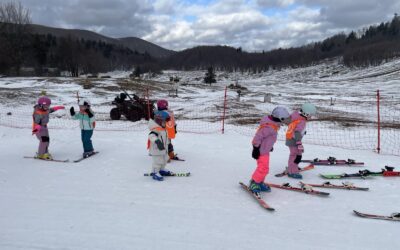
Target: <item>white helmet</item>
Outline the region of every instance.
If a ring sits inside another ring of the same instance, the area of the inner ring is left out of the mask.
[[[91,105],[91,104],[88,100],[84,99],[80,99],[78,105],[81,106],[86,106],[90,107]]]
[[[279,120],[282,122],[290,117],[290,115],[286,108],[281,106],[275,107],[271,114],[272,116],[273,117]]]

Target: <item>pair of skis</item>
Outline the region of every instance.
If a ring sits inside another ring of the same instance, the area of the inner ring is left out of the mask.
[[[62,160],[58,159],[42,159],[35,156],[24,156],[24,158],[34,159],[39,160],[45,161],[58,162],[64,163],[69,162],[69,159]],[[75,163],[79,162],[90,157],[99,153],[100,152],[96,151],[91,154],[85,157],[82,156],[82,157],[73,161]]]
[[[292,186],[288,183],[282,184],[282,185],[270,183],[264,183],[271,187],[283,189],[293,191],[302,192],[308,194],[320,196],[325,197],[329,196],[329,193],[325,192],[318,191],[313,189],[313,187],[324,188],[344,189],[351,190],[360,190],[365,191],[370,190],[367,188],[354,186],[354,184],[350,183],[342,183],[342,185],[333,184],[328,182],[321,184],[309,184],[301,182],[300,183],[301,188]],[[255,193],[249,189],[247,185],[246,185],[241,182],[238,183],[253,196],[263,208],[272,211],[276,210],[273,208],[264,201],[260,195],[260,193]]]
[[[334,157],[329,157],[325,160],[323,160],[316,158],[312,160],[303,160],[300,162],[305,162],[314,164],[315,165],[327,165],[344,166],[359,166],[364,165],[364,162],[356,162],[355,160],[351,159],[343,160],[339,160]]]

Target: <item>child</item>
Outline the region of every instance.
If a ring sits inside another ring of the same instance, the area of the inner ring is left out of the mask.
[[[75,113],[74,107],[70,107],[70,113],[72,117],[72,119],[79,120],[80,122],[81,134],[81,138],[83,145],[84,150],[83,157],[86,158],[94,154],[94,151],[91,139],[96,124],[95,122],[95,118],[94,113],[91,109],[90,101],[86,100],[80,100],[79,103],[79,109],[80,109],[79,113]]]
[[[269,155],[273,150],[273,146],[277,140],[277,136],[280,126],[290,115],[286,108],[282,107],[276,107],[269,116],[266,116],[261,120],[260,125],[252,141],[253,149],[252,153],[252,157],[257,160],[257,167],[252,176],[252,179],[250,180],[249,189],[258,196],[261,191],[269,192],[271,191],[270,187],[264,183],[265,178],[269,171]]]
[[[36,158],[46,160],[51,160],[53,159],[51,155],[48,150],[50,140],[47,125],[49,121],[49,114],[56,111],[60,109],[64,109],[64,106],[56,106],[50,109],[51,101],[47,96],[43,96],[38,99],[37,103],[34,107],[33,118],[33,127],[32,134],[36,135],[39,141],[39,146]]]
[[[170,118],[169,119],[166,123],[166,128],[168,140],[168,151],[169,159],[172,160],[179,160],[179,159],[174,152],[174,148],[172,144],[172,140],[176,137],[177,130],[176,129],[176,125],[173,112],[168,109],[168,101],[163,99],[161,99],[157,101],[157,107],[158,111],[163,111],[167,112]]]
[[[288,176],[292,178],[298,179],[302,179],[302,175],[299,173],[299,169],[298,165],[301,161],[303,152],[304,152],[304,148],[301,141],[303,137],[306,133],[305,129],[306,127],[306,123],[309,118],[316,113],[316,108],[313,104],[309,103],[304,103],[300,111],[295,111],[291,114],[290,121],[286,135],[286,144],[289,148],[290,151],[288,163]]]
[[[165,111],[156,111],[154,114],[154,120],[150,119],[148,126],[150,131],[148,138],[148,148],[153,161],[152,166],[152,171],[151,175],[154,180],[163,181],[163,176],[170,176],[174,174],[170,171],[168,171],[165,167],[169,158],[167,150],[168,144],[167,133],[165,128],[166,122],[170,119],[169,114]]]

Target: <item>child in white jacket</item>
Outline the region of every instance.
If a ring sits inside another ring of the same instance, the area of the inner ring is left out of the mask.
[[[150,119],[148,125],[150,132],[148,138],[148,149],[153,161],[152,166],[152,171],[151,175],[154,180],[163,181],[163,176],[170,176],[175,174],[170,171],[168,171],[165,167],[169,159],[168,152],[168,138],[167,133],[165,127],[166,123],[169,118],[168,112],[162,111],[156,111],[154,115],[154,120]]]

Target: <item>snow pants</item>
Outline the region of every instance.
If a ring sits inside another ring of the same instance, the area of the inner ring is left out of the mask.
[[[163,155],[153,155],[152,158],[152,172],[157,173],[161,170],[164,170],[167,163],[169,159],[168,153]]]
[[[39,132],[37,134],[36,132],[36,137],[37,137],[39,141],[38,154],[38,155],[42,155],[43,154],[48,153],[49,141],[50,143],[48,128],[43,126],[42,126]]]
[[[81,139],[83,144],[84,152],[90,152],[94,150],[93,147],[91,138],[93,134],[93,130],[81,130]]]
[[[288,166],[288,173],[292,174],[299,173],[299,169],[298,165],[301,159],[302,158],[300,158],[302,154],[299,151],[297,147],[298,146],[289,146],[290,154],[289,153]]]
[[[264,181],[266,176],[269,172],[269,161],[270,157],[269,154],[265,154],[267,155],[261,155],[257,160],[257,167],[255,171],[252,176],[252,179],[257,183],[265,182]]]

